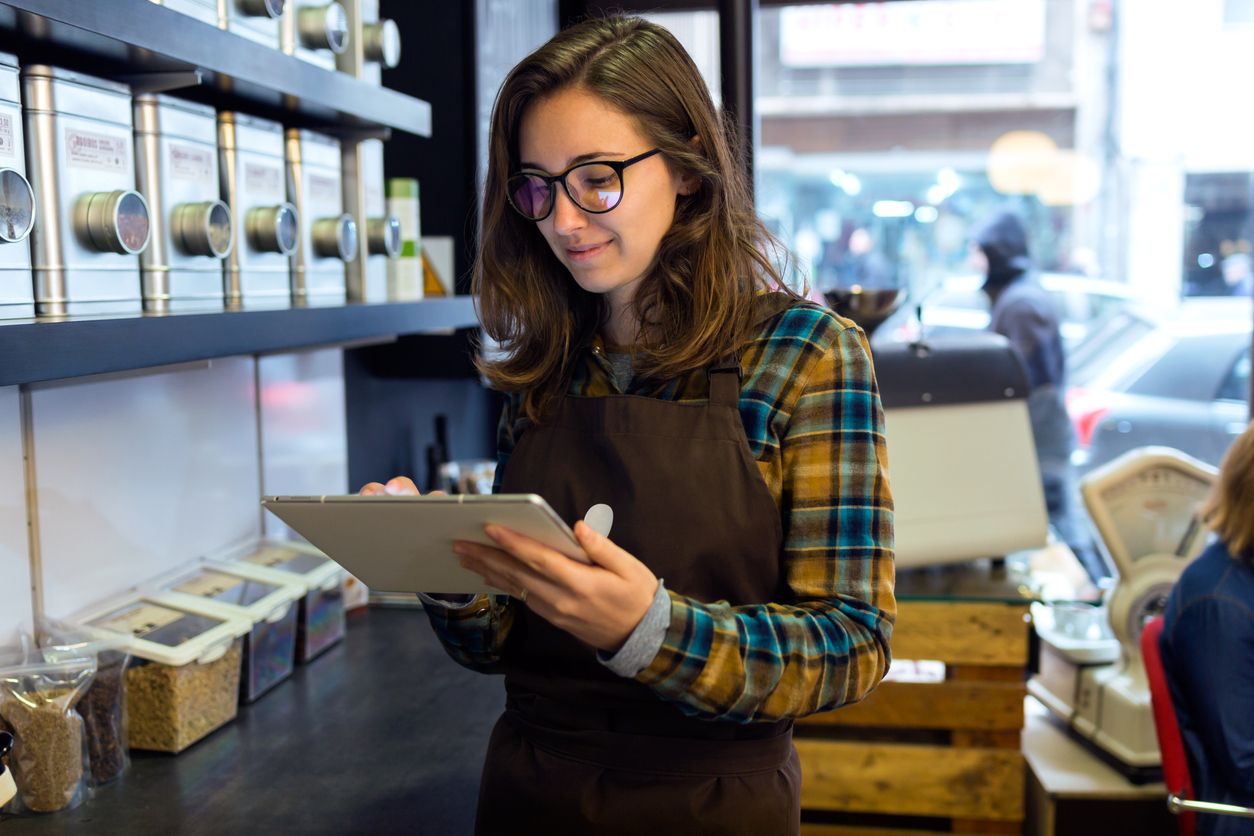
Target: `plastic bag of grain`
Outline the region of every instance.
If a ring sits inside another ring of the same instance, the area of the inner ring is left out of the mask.
[[[37,624],[37,640],[47,658],[91,657],[96,659],[97,669],[91,685],[75,707],[83,721],[90,763],[90,776],[93,786],[107,784],[119,777],[129,764],[127,745],[125,699],[125,677],[130,658],[127,637],[95,633],[45,617]]]
[[[76,806],[84,800],[88,791],[85,768],[87,757],[82,719],[75,710],[75,706],[90,686],[96,670],[95,658],[71,657],[51,662],[37,649],[10,656],[0,663],[0,719],[15,739],[7,761],[18,791],[10,806],[15,813],[50,813]]]

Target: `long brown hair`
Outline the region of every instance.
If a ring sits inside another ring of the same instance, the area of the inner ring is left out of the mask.
[[[503,83],[493,108],[480,240],[473,281],[484,331],[503,348],[504,357],[476,361],[481,372],[496,389],[522,393],[523,414],[539,422],[566,388],[577,349],[587,345],[609,315],[604,297],[580,289],[535,227],[507,205],[505,181],[519,163],[518,136],[522,116],[534,101],[573,87],[585,89],[631,117],[653,146],[661,149],[672,169],[696,178],[696,192],[679,199],[674,220],[634,298],[634,311],[642,326],[634,353],[636,373],[662,381],[710,364],[745,343],[754,324],[754,300],[761,289],[787,290],[773,261],[788,256],[756,216],[741,159],[717,113],[697,66],[672,34],[664,28],[640,18],[615,16],[586,20],[563,31],[518,64]]]
[[[1208,500],[1201,510],[1202,517],[1223,542],[1232,556],[1254,564],[1254,424],[1251,424],[1233,443],[1223,459],[1218,479]]]

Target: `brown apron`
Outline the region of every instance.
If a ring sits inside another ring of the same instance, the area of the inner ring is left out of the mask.
[[[800,774],[790,721],[745,724],[689,718],[644,686],[614,674],[598,662],[595,650],[522,607],[505,646],[507,704],[491,736],[482,779],[476,826],[478,836],[525,834],[750,834],[768,836],[798,834]],[[725,600],[736,606],[785,599],[781,518],[749,449],[738,409],[740,370],[732,360],[711,369],[709,402],[685,403],[637,396],[565,397],[552,420],[523,432],[502,476],[501,492],[541,494],[571,524],[596,503],[608,503],[615,513],[610,539],[646,563],[673,591],[707,602]]]

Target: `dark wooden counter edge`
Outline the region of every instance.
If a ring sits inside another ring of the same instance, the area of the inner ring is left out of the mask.
[[[263,353],[416,334],[445,332],[478,326],[473,296],[458,296],[409,302],[268,310],[88,319],[54,322],[22,320],[0,325],[0,387],[167,365],[219,357]]]
[[[37,60],[49,47],[87,57],[94,66],[71,66],[77,70],[122,80],[121,75],[201,71],[205,84],[187,95],[208,98],[225,107],[234,102],[257,104],[272,115],[287,114],[283,121],[314,126],[325,124],[377,133],[383,127],[428,137],[432,134],[432,111],[429,103],[310,63],[146,0],[13,0],[0,4],[0,32],[7,36],[3,48],[18,53],[21,58]]]

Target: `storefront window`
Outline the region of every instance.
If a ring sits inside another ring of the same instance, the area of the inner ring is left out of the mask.
[[[757,26],[755,193],[758,211],[797,257],[790,283],[816,288],[901,288],[909,300],[871,342],[985,328],[989,320],[979,261],[971,257],[973,232],[993,212],[1009,208],[1025,223],[1033,267],[1059,308],[1072,373],[1073,404],[1098,403],[1101,409],[1073,414],[1094,441],[1117,437],[1123,447],[1082,451],[1091,468],[1135,446],[1168,443],[1217,464],[1248,401],[1248,351],[1254,276],[1254,156],[1242,84],[1254,46],[1254,0],[1208,0],[1185,7],[1119,0],[899,0],[889,3],[837,3],[761,7]],[[717,93],[718,21],[716,12],[654,14],[684,41]],[[1113,405],[1134,394],[1136,374],[1188,374],[1191,404],[1146,401],[1124,415]],[[1167,438],[1157,432],[1167,414],[1198,415],[1198,426]],[[1196,344],[1199,330],[1223,349]],[[1134,370],[1111,384],[1111,367]],[[1100,421],[1114,422],[1119,432],[1101,433]]]

